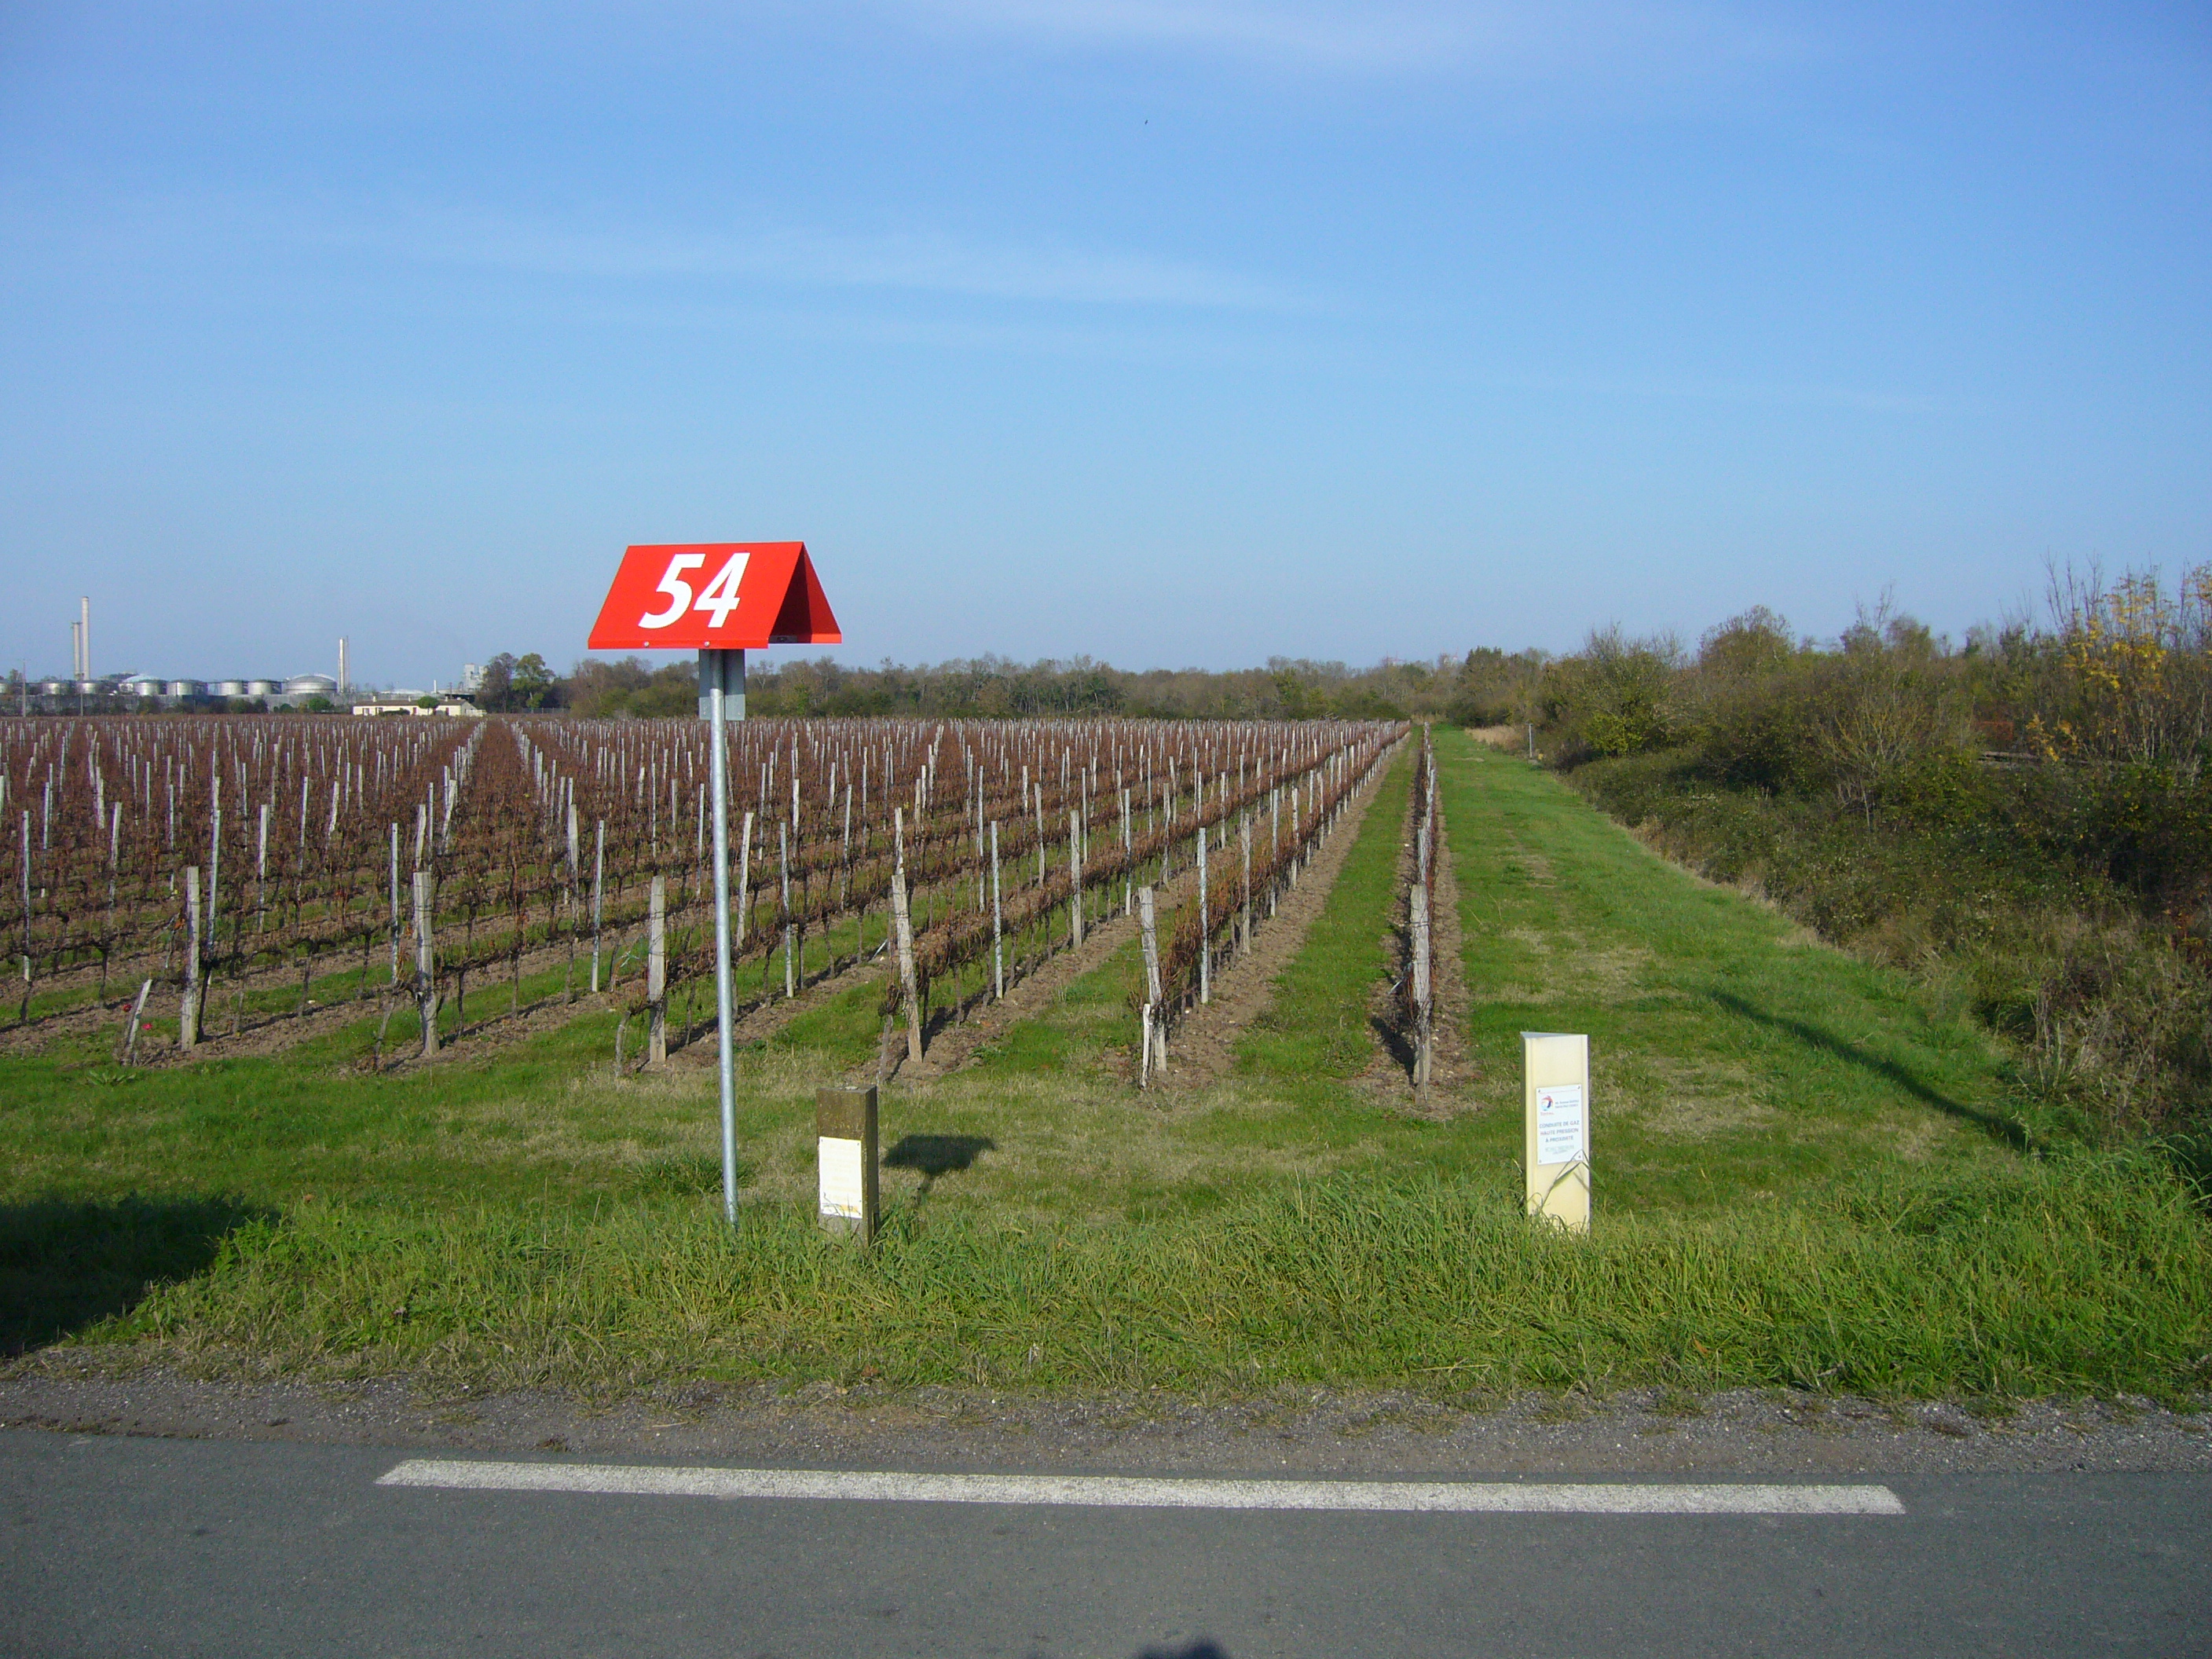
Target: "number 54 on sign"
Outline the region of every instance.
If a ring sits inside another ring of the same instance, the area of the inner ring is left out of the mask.
[[[744,649],[777,644],[841,644],[842,637],[803,542],[633,545],[626,552],[587,641],[593,651],[665,648]]]

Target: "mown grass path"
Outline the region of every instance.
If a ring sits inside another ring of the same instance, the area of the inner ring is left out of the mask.
[[[1988,1154],[2007,1144],[2004,1060],[1981,1032],[1933,1012],[1908,977],[1835,951],[1744,896],[1704,883],[1660,859],[1544,772],[1453,732],[1438,732],[1439,775],[1461,899],[1472,1047],[1483,1071],[1476,1095],[1518,1156],[1522,1030],[1587,1032],[1592,1040],[1595,1176],[1600,1212],[1657,1204],[1723,1202],[1862,1170],[1871,1163]]]

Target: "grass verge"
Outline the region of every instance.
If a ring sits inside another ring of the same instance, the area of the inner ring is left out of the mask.
[[[2178,1189],[2120,1160],[2086,1158],[1867,1182],[1815,1206],[1774,1206],[1727,1219],[1687,1213],[1627,1221],[1578,1242],[1529,1228],[1505,1191],[1409,1177],[1296,1182],[1246,1194],[1211,1216],[1040,1233],[970,1212],[908,1212],[870,1254],[829,1243],[790,1209],[757,1211],[734,1236],[696,1206],[622,1205],[596,1214],[317,1206],[238,1220],[206,1268],[87,1333],[185,1364],[253,1362],[331,1376],[407,1370],[484,1386],[645,1384],[678,1375],[1037,1387],[1224,1389],[1398,1381],[1455,1394],[1565,1387],[1784,1385],[1892,1395],[2136,1392],[2172,1399],[2205,1383],[2212,1285],[2204,1231]]]

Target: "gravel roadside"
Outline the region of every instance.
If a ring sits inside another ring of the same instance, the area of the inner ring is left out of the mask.
[[[1074,1396],[858,1387],[696,1383],[596,1401],[556,1392],[434,1393],[421,1378],[386,1377],[351,1383],[210,1382],[160,1370],[71,1371],[51,1359],[0,1382],[0,1427],[68,1432],[301,1442],[779,1466],[1344,1474],[1748,1474],[2212,1471],[2212,1419],[2136,1400],[2025,1401],[2002,1415],[1950,1404],[1741,1389],[1698,1398],[1631,1389],[1600,1399],[1531,1395],[1477,1409],[1407,1393],[1304,1389],[1211,1401],[1159,1393]]]

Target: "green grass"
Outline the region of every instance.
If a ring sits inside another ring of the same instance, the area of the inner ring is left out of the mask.
[[[1631,1219],[1583,1242],[1529,1227],[1505,1191],[1417,1177],[1280,1183],[1203,1214],[1049,1233],[979,1213],[903,1212],[871,1254],[829,1243],[789,1210],[755,1212],[735,1235],[693,1206],[629,1205],[591,1216],[482,1206],[441,1213],[347,1206],[242,1218],[202,1272],[149,1297],[108,1330],[187,1364],[250,1353],[270,1364],[339,1375],[406,1369],[494,1386],[650,1383],[677,1375],[1094,1388],[1164,1384],[1193,1390],[1402,1380],[1449,1393],[1495,1395],[1523,1388],[1785,1386],[1896,1395],[2177,1392],[2205,1381],[2203,1340],[2212,1306],[2202,1225],[2179,1191],[2120,1162],[2082,1163],[1863,1187],[1838,1211],[1768,1206],[1735,1218],[1678,1214]]]
[[[1402,824],[1412,787],[1411,749],[1392,760],[1330,895],[1297,958],[1279,978],[1273,1005],[1241,1045],[1240,1058],[1248,1072],[1310,1105],[1326,1109],[1340,1103],[1344,1081],[1364,1071],[1375,1056],[1376,1042],[1369,1024],[1370,994],[1392,972],[1389,933]]]
[[[1136,947],[1125,945],[942,1080],[894,1082],[884,1102],[887,1231],[872,1253],[826,1244],[811,1224],[813,1088],[873,1063],[881,985],[838,988],[737,1060],[746,1212],[734,1237],[720,1224],[712,1070],[692,1060],[647,1079],[612,1076],[613,1015],[598,1010],[489,1053],[465,1043],[431,1067],[380,1076],[356,1070],[374,1022],[353,1020],[280,1057],[118,1072],[100,1038],[0,1061],[0,1341],[91,1345],[118,1364],[157,1358],[217,1370],[276,1364],[325,1375],[404,1369],[478,1382],[603,1386],[688,1374],[1063,1386],[1406,1382],[1446,1391],[1778,1383],[1908,1394],[2136,1390],[2178,1398],[2212,1381],[2212,1244],[2188,1194],[2148,1159],[2028,1157],[2009,1129],[2005,1056],[1896,975],[1820,946],[1772,913],[1666,866],[1543,773],[1442,732],[1437,743],[1473,1005],[1467,1035],[1479,1069],[1443,1117],[1417,1116],[1378,1054],[1366,1011],[1383,976],[1409,763],[1395,758],[1324,908],[1225,1079],[1140,1093],[1129,1083]],[[1594,1055],[1596,1230],[1587,1241],[1547,1237],[1518,1215],[1519,1030],[1587,1030]]]
[[[1518,1156],[1521,1031],[1586,1032],[1591,1036],[1595,1190],[1601,1216],[1680,1204],[1732,1204],[1872,1169],[1996,1157],[2018,1141],[2007,1057],[1967,1017],[1935,1006],[1909,977],[1828,948],[1776,913],[1683,874],[1591,810],[1553,775],[1448,732],[1438,737],[1442,792],[1461,900],[1474,1048],[1500,1150]]]

